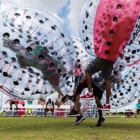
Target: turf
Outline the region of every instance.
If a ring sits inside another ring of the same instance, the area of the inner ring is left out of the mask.
[[[80,124],[76,126],[72,124],[76,121],[74,117],[64,118],[54,118],[50,117],[46,118],[36,117],[2,117],[1,115],[0,120],[0,140],[129,140],[140,140],[140,118],[132,118],[110,117],[106,117],[106,120],[102,127],[95,127],[96,123],[97,123],[97,119],[93,118],[87,118]],[[92,128],[88,128],[88,126],[92,126]]]

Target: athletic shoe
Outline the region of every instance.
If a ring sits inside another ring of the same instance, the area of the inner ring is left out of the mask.
[[[75,121],[74,125],[77,125],[84,120],[85,120],[85,117],[83,116],[78,116],[76,122]]]
[[[94,94],[90,94],[88,93],[80,97],[82,99],[93,99],[94,98]]]
[[[103,110],[108,111],[110,110],[110,105],[109,104],[105,104],[102,106],[98,107],[99,110]]]
[[[68,95],[66,95],[62,97],[61,102],[65,103],[68,99]]]
[[[76,102],[76,98],[75,95],[71,96],[68,95],[68,99],[74,103]]]
[[[96,127],[98,127],[102,126],[105,121],[105,118],[101,117],[100,119],[99,117],[98,123],[97,121]]]
[[[79,116],[81,114],[77,113],[79,112],[73,109],[69,114],[66,115],[69,116]]]
[[[75,123],[79,120],[79,116],[76,116],[77,119],[76,120],[74,123],[75,126]]]
[[[73,102],[76,102],[76,99],[75,95],[72,96],[66,95],[62,97],[61,102],[65,103],[68,99],[69,100]]]

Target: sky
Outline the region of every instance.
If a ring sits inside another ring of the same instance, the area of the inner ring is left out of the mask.
[[[41,11],[45,11],[51,14],[61,21],[65,26],[69,32],[71,36],[78,36],[79,38],[79,24],[80,12],[84,3],[87,0],[0,0],[1,2],[1,13],[2,11],[14,6],[24,6],[33,8],[43,10]]]

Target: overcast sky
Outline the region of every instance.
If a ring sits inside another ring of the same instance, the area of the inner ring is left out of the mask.
[[[0,0],[1,2],[1,11],[6,10],[4,9],[9,8],[13,6],[24,6],[39,9],[47,12],[53,15],[61,21],[66,27],[70,33],[70,35],[77,36],[79,36],[79,32],[78,30],[79,26],[79,22],[80,12],[83,5],[86,0]]]

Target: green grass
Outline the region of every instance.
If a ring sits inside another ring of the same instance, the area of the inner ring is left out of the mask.
[[[72,125],[75,121],[75,117],[67,118],[56,118],[48,117],[50,118],[32,117],[2,117],[1,115],[0,120],[0,140],[140,140],[140,118],[132,118],[110,117],[112,118],[107,117],[105,122],[103,126],[101,127],[95,127],[96,123],[97,123],[97,119],[93,118],[87,118],[80,124],[76,126]],[[93,128],[88,128],[89,125],[93,126],[91,127]]]

